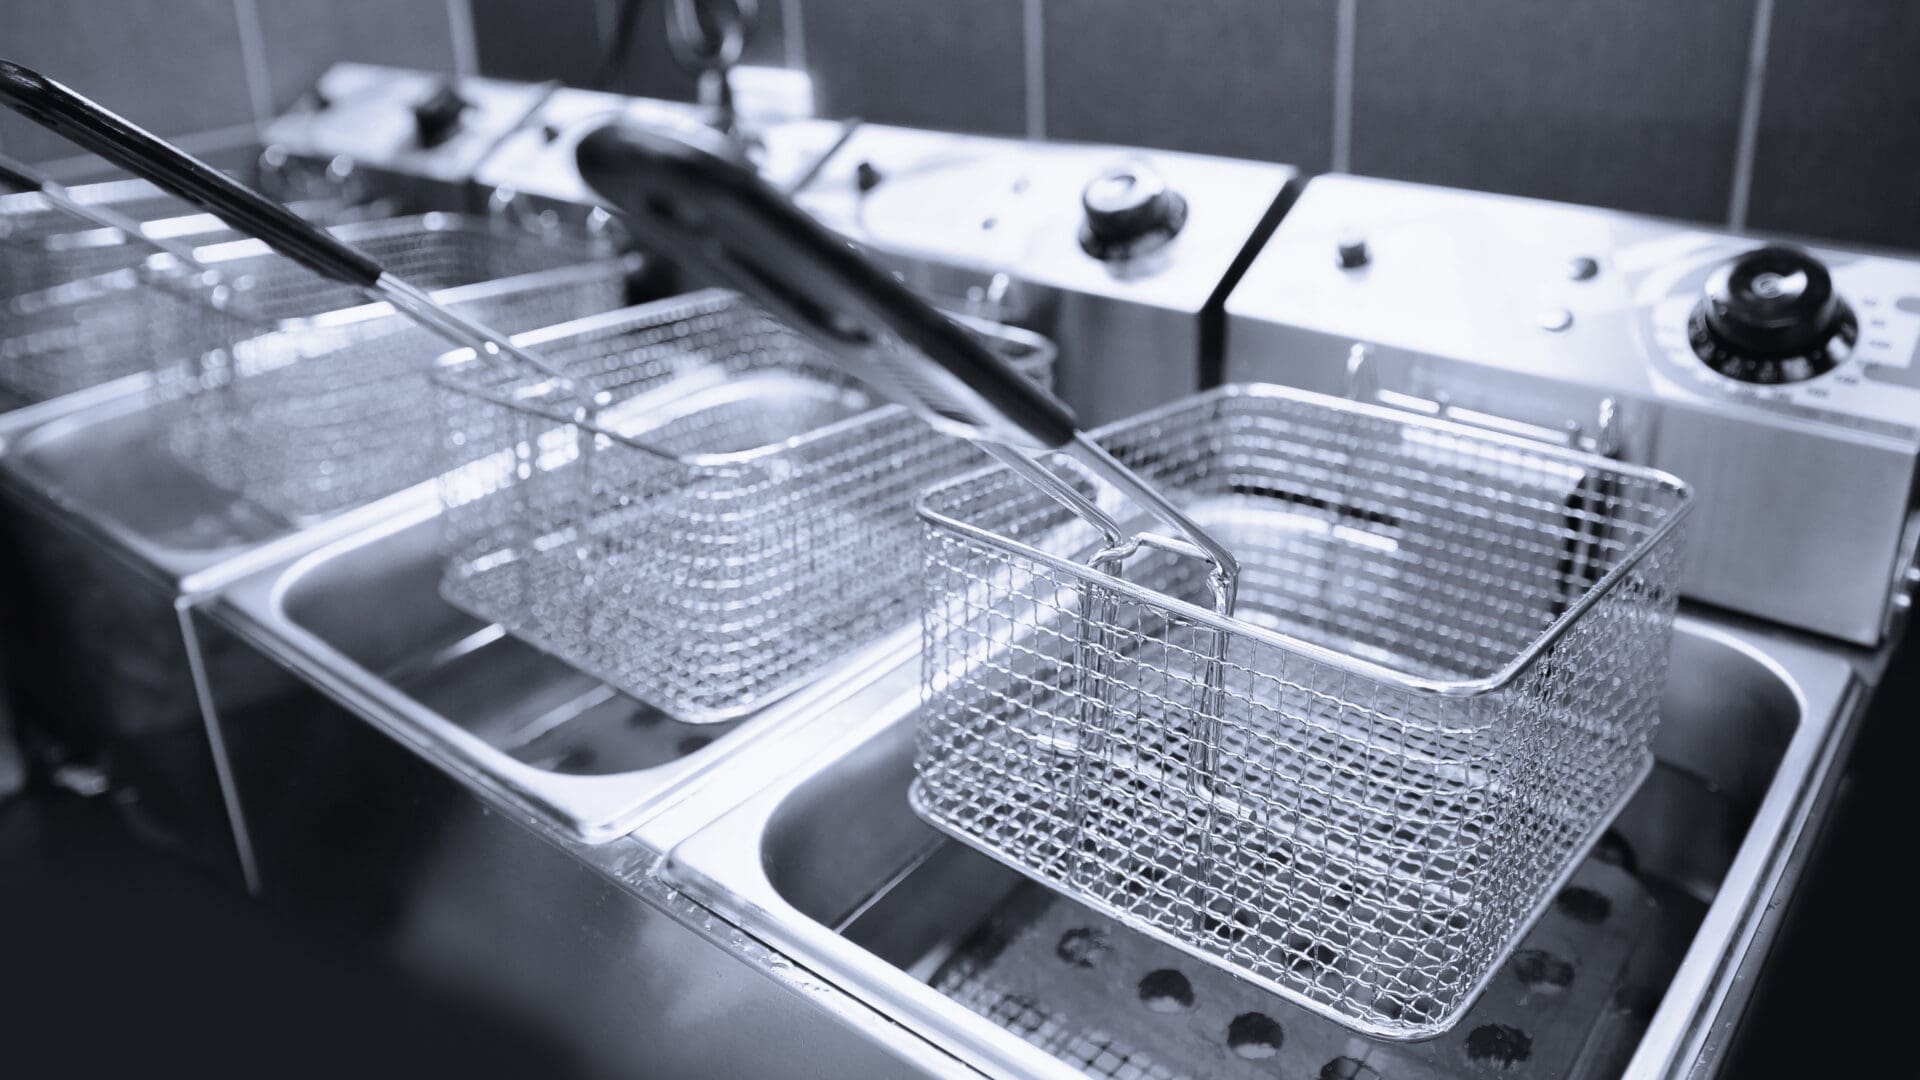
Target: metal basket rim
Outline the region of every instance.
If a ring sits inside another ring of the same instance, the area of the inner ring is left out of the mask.
[[[904,406],[886,402],[875,393],[875,405],[856,414],[777,442],[730,452],[682,454],[607,429],[588,415],[569,415],[454,382],[453,373],[479,361],[473,349],[457,349],[441,355],[434,363],[433,380],[444,388],[517,411],[532,412],[559,423],[574,424],[592,435],[603,437],[620,446],[689,468],[721,470],[751,467],[764,460],[892,418],[907,411]],[[514,335],[514,345],[535,350],[542,345],[626,322],[640,315],[723,300],[751,303],[733,290],[709,287]],[[1051,367],[1057,355],[1057,347],[1048,339],[1033,332],[947,311],[948,316],[993,337],[1026,345],[1036,354],[1022,361],[1023,366]],[[576,400],[576,409],[585,407]]]
[[[124,178],[67,186],[68,194],[84,205],[111,207],[123,202],[165,196],[171,198],[170,193],[150,181],[135,177]],[[53,204],[37,191],[16,191],[0,194],[0,217],[54,209]],[[95,199],[94,192],[99,192],[102,196]],[[0,241],[5,239],[4,233],[0,233]]]
[[[1329,665],[1341,671],[1410,692],[1468,698],[1505,689],[1619,583],[1630,570],[1671,535],[1695,504],[1690,484],[1665,471],[1423,415],[1276,384],[1238,383],[1222,385],[1096,429],[1089,434],[1095,439],[1157,421],[1200,405],[1237,397],[1281,399],[1336,409],[1504,446],[1617,475],[1636,477],[1670,490],[1677,502],[1648,535],[1504,665],[1487,675],[1463,679],[1437,679],[1409,673],[1216,612],[1158,592],[932,509],[928,503],[937,495],[1007,469],[1002,465],[989,465],[930,487],[916,501],[916,513],[926,524],[1019,557],[1037,561],[1077,581],[1119,593],[1134,602],[1148,604],[1189,622],[1251,639],[1258,643]]]
[[[525,239],[530,242],[547,243],[574,241],[590,252],[597,248],[612,252],[609,244],[581,230],[561,230],[553,237],[546,237],[525,228],[507,225],[497,219],[483,215],[450,211],[427,212],[345,223],[326,230],[342,242],[355,243],[397,234],[422,233],[472,232],[495,238]],[[254,237],[239,237],[194,249],[193,255],[202,262],[217,263],[274,253],[265,240]],[[156,255],[149,259],[171,261],[170,256]]]
[[[584,262],[469,283],[431,292],[432,299],[448,305],[497,298],[522,292],[599,279],[615,269],[623,272],[638,268],[641,260],[637,254],[605,256]],[[296,334],[318,329],[332,329],[374,321],[398,314],[387,301],[370,301],[365,303],[280,320],[275,328],[240,342],[234,347],[243,349],[254,342],[284,334]]]
[[[153,230],[157,237],[171,241],[183,241],[192,248],[210,248],[247,239],[243,237],[233,237],[212,243],[192,244],[195,237],[221,233],[234,233],[235,229],[210,211],[190,210],[190,212],[142,219],[138,222],[146,232],[152,226],[172,226]],[[27,246],[37,249],[41,254],[56,256],[79,251],[129,246],[135,243],[117,228],[76,221],[75,228],[46,234],[27,242]],[[291,201],[287,207],[305,218],[306,212],[334,206],[348,208],[349,204],[332,198]],[[185,225],[203,220],[208,223],[203,227],[188,229]]]
[[[29,302],[46,298],[45,307],[67,306],[54,294],[87,285],[97,294],[80,299],[93,300],[100,294],[148,288],[156,276],[186,272],[172,256],[157,252],[133,266],[115,269],[28,291],[6,299],[7,303]],[[464,229],[477,222],[496,234],[500,230],[482,216],[435,211],[429,213],[349,223],[331,228],[327,231],[348,242],[408,231],[446,232]],[[204,262],[213,263],[272,254],[265,242],[256,238],[238,238],[194,249],[194,255]],[[604,245],[592,241],[584,234],[563,238],[581,240],[589,252]],[[592,255],[594,261],[605,261],[622,257],[610,250]],[[283,327],[313,316],[301,316],[279,321]],[[548,242],[532,232],[524,232],[529,241]],[[378,305],[358,304],[338,311]]]

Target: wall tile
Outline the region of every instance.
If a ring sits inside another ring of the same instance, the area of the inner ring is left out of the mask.
[[[162,135],[176,135],[247,123],[253,119],[233,0],[168,0],[164,3],[129,3],[124,0],[0,0],[1,55],[44,72]],[[0,137],[9,153],[30,161],[63,158],[80,153],[71,144],[9,111],[0,110]]]
[[[264,41],[266,62],[275,110],[287,109],[334,62],[348,60],[428,70],[451,71],[455,60],[446,0],[325,0],[255,0]]]
[[[1219,0],[1185,7],[1173,18],[1162,5],[1110,0],[1045,0],[1046,135],[1056,138],[1123,143],[1289,162],[1313,169],[1327,169],[1331,154],[1336,0]]]
[[[662,3],[657,0],[641,0],[642,9],[618,75],[606,89],[621,93],[671,100],[692,101],[697,100],[697,78],[680,67],[668,49]],[[616,25],[622,0],[597,0],[603,34],[612,32]]]
[[[940,0],[926,3],[901,0],[817,0],[804,6],[803,25],[807,60],[822,115],[858,116],[870,121],[935,128],[1007,134],[1025,133],[1024,17],[1022,0]]]
[[[493,77],[533,82],[557,79],[574,86],[590,86],[604,60],[605,46],[602,39],[603,16],[594,0],[568,0],[556,3],[530,3],[525,0],[471,0],[479,73]]]
[[[1920,61],[1920,5],[1910,3],[1836,4],[1822,0],[1776,0],[1770,38],[1749,215],[1750,226],[1920,249]]]
[[[744,63],[771,66],[786,66],[784,7],[780,0],[760,0],[755,31],[747,42],[743,58]],[[821,0],[827,4],[836,0]]]
[[[1675,3],[1670,0],[1583,0],[1579,3],[1493,0],[1465,4],[1410,0],[1358,0],[1352,159],[1353,171],[1707,220],[1726,219],[1754,5],[1750,2]]]

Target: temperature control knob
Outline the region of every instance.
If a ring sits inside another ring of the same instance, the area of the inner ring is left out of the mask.
[[[462,114],[472,107],[472,103],[461,96],[454,81],[450,79],[440,82],[430,96],[414,105],[412,110],[415,123],[418,144],[423,148],[432,148],[446,142],[460,128]]]
[[[1857,319],[1834,291],[1830,273],[1821,262],[1799,248],[1773,244],[1747,252],[1716,269],[1707,280],[1705,294],[1689,318],[1688,335],[1693,350],[1709,367],[1727,377],[1756,384],[1791,383],[1813,378],[1835,368],[1850,355],[1858,334]]]
[[[1102,260],[1122,260],[1146,254],[1168,243],[1186,225],[1187,204],[1184,198],[1168,186],[1158,173],[1143,164],[1132,163],[1107,169],[1087,184],[1082,195],[1084,217],[1079,236],[1082,247],[1090,254]]]

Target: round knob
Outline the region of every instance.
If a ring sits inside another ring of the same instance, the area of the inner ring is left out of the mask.
[[[1080,232],[1081,245],[1090,255],[1105,260],[1119,260],[1140,256],[1163,246],[1182,230],[1187,216],[1187,202],[1153,170],[1137,162],[1107,169],[1088,183],[1082,194],[1084,217]]]
[[[1774,383],[1802,381],[1830,371],[1849,355],[1857,336],[1857,321],[1848,306],[1835,294],[1830,274],[1822,263],[1806,252],[1781,244],[1750,250],[1716,269],[1708,278],[1705,293],[1689,320],[1689,338],[1696,354],[1714,370],[1745,382]]]
[[[413,107],[417,141],[422,148],[432,148],[445,142],[459,129],[462,114],[473,105],[461,96],[454,81],[450,79],[440,82],[433,93]]]

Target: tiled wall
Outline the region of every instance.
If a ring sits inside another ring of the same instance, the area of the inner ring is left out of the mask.
[[[754,62],[803,66],[813,74],[821,112],[911,125],[1164,146],[1546,197],[1796,234],[1920,249],[1920,4],[1901,0],[1560,0],[1202,0],[760,0],[762,27],[749,52]],[[347,58],[586,84],[597,81],[622,0],[0,0],[0,40],[9,56],[45,66],[171,135],[230,131],[282,108],[329,60]],[[667,59],[659,0],[643,0],[639,32],[611,86],[631,93],[690,98],[694,81]],[[0,118],[0,146],[27,157],[62,153],[56,143]]]
[[[475,66],[467,0],[0,0],[0,56],[35,68],[120,111],[154,131],[204,153],[253,141],[259,124],[292,103],[331,61],[346,59],[443,70],[472,70]],[[8,111],[0,110],[0,150],[19,158],[47,163],[54,175],[70,179],[90,174],[94,167],[69,144]]]

